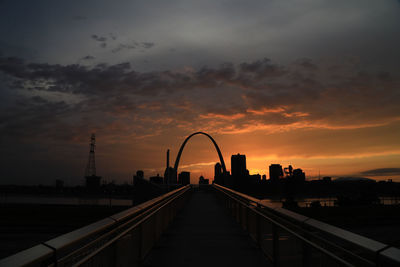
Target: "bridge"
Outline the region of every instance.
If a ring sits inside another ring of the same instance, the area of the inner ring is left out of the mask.
[[[296,213],[283,208],[272,207],[260,200],[217,184],[212,185],[186,185],[160,196],[84,227],[63,235],[1,260],[0,266],[222,266],[400,266],[400,250],[396,248]],[[178,154],[174,169],[177,170],[184,145],[193,135],[204,134],[212,140],[220,157],[221,165],[225,167],[221,152],[212,137],[199,131],[188,137],[183,144]]]

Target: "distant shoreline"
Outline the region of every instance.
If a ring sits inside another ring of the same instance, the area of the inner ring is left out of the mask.
[[[32,204],[45,205],[43,204],[52,205],[77,205],[75,206],[84,205],[115,206],[123,206],[127,207],[132,205],[132,199],[126,198],[118,198],[114,196],[110,198],[106,198],[103,196],[75,196],[47,194],[20,193],[19,193],[0,193],[0,205],[9,204]]]

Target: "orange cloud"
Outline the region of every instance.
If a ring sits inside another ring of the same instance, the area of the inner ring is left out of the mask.
[[[199,117],[203,119],[217,119],[230,120],[234,120],[238,119],[246,117],[245,116],[245,114],[240,114],[240,113],[229,115],[218,114],[212,113],[209,113],[205,114],[200,114]]]
[[[258,110],[254,109],[247,109],[246,112],[251,114],[258,115],[264,115],[270,113],[281,113],[285,111],[287,107],[268,108],[265,107],[262,108]]]

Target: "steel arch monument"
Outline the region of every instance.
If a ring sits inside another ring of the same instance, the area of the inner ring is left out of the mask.
[[[221,166],[223,171],[223,173],[227,173],[225,163],[221,152],[217,144],[213,138],[208,134],[203,132],[195,132],[187,137],[182,144],[176,158],[174,166],[174,170],[175,174],[177,174],[180,158],[184,148],[188,140],[192,137],[199,134],[207,136],[212,142],[214,145],[219,157]]]

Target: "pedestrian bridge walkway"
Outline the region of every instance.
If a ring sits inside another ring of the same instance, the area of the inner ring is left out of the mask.
[[[180,213],[178,213],[173,223],[162,236],[160,241],[150,252],[144,262],[144,266],[225,266],[271,266],[261,251],[240,226],[228,213],[221,204],[214,193],[209,190],[196,190],[185,205]]]
[[[400,250],[390,246],[292,212],[282,208],[276,208],[263,205],[260,200],[251,197],[218,185],[195,187],[188,185],[129,209],[11,256],[0,261],[0,266],[145,266],[149,267],[164,266],[338,266],[400,266]]]

